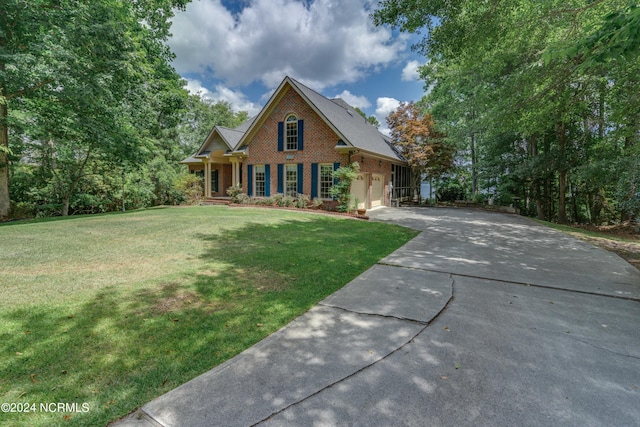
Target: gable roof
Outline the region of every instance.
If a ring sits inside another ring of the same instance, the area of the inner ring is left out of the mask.
[[[216,133],[220,136],[222,141],[226,144],[229,150],[233,150],[238,144],[240,140],[246,131],[252,124],[256,117],[252,117],[247,120],[235,128],[230,128],[222,126],[214,126],[209,134],[205,139],[194,155],[182,161],[181,163],[193,163],[198,161],[198,157],[209,153],[205,150],[212,140],[212,139]]]
[[[251,118],[234,129],[220,126],[215,126],[195,154],[181,163],[189,163],[198,162],[200,156],[204,156],[209,153],[205,151],[216,132],[231,152],[240,152],[244,150],[253,133],[257,131],[261,124],[284,93],[285,88],[290,87],[299,94],[338,136],[337,146],[352,147],[356,150],[372,154],[393,160],[406,162],[400,153],[392,144],[390,138],[380,132],[363,117],[351,106],[341,98],[329,99],[310,88],[287,76],[281,83],[257,116]]]
[[[391,158],[397,160],[405,160],[391,147],[391,140],[372,125],[351,106],[340,98],[331,100],[296,81],[291,79],[292,83],[303,92],[304,96],[312,103],[321,114],[325,116],[325,120],[336,129],[338,134],[342,136],[345,143],[361,150]]]
[[[399,161],[405,161],[403,157],[392,147],[390,139],[369,123],[351,106],[342,99],[338,98],[332,100],[327,98],[297,81],[287,76],[278,87],[265,106],[248,127],[246,132],[235,148],[237,151],[260,125],[271,109],[278,101],[285,88],[289,86],[301,96],[333,130],[346,145],[362,151]]]

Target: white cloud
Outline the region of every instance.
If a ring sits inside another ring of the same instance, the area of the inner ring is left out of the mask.
[[[407,36],[393,37],[389,28],[373,26],[369,14],[371,0],[336,1],[332,0],[315,0],[311,2],[299,0],[250,0],[242,11],[232,14],[219,0],[202,0],[188,4],[186,12],[177,14],[173,20],[173,36],[169,43],[177,57],[173,64],[180,74],[207,74],[232,86],[261,82],[268,88],[276,87],[287,74],[318,90],[341,83],[356,81],[372,71],[396,61],[407,46]]]
[[[358,96],[351,93],[348,90],[344,90],[343,92],[335,96],[335,98],[341,98],[349,104],[349,105],[363,109],[367,108],[371,106],[371,104],[365,96]]]
[[[211,93],[207,88],[203,87],[201,81],[197,80],[193,80],[187,79],[187,83],[184,87],[192,94],[200,94],[201,97],[207,97],[205,98],[211,97]]]
[[[400,101],[394,98],[385,97],[381,97],[377,99],[376,116],[381,122],[386,122],[386,117],[397,109],[400,105]]]
[[[422,65],[416,60],[410,60],[406,65],[402,71],[401,77],[402,81],[415,81],[419,79],[418,67]]]
[[[216,102],[221,101],[225,101],[231,104],[232,109],[235,111],[247,111],[250,117],[258,114],[262,107],[250,101],[242,92],[233,90],[219,84],[215,86],[215,91],[213,92],[203,86],[201,82],[197,80],[192,80],[188,79],[185,87],[191,94],[200,94],[201,97],[210,99]]]
[[[390,115],[392,112],[396,111],[400,104],[400,101],[394,98],[385,97],[381,97],[377,99],[377,105],[375,115],[381,125],[379,129],[383,134],[389,135],[390,131],[387,125],[386,117]]]

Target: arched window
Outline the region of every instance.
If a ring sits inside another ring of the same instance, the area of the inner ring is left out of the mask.
[[[285,121],[286,131],[286,140],[285,150],[298,150],[298,120],[296,115],[292,114],[287,117]]]

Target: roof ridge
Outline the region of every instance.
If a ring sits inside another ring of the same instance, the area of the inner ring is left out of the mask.
[[[239,130],[236,128],[232,128],[224,126],[218,125],[214,126],[217,128],[233,131],[237,132],[241,132],[244,133],[244,131],[240,130]]]

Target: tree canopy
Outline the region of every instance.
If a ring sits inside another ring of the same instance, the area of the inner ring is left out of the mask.
[[[428,109],[450,139],[455,139],[479,186],[468,189],[470,193],[480,192],[505,203],[521,199],[523,211],[549,220],[583,222],[617,221],[638,218],[640,214],[639,168],[640,104],[639,10],[633,0],[601,0],[593,2],[556,0],[487,2],[476,0],[383,0],[372,16],[376,25],[389,24],[404,31],[425,34],[414,48],[429,59],[420,71],[428,93],[420,104]]]
[[[214,124],[236,126],[247,114],[236,115],[228,104],[209,102],[184,90],[184,82],[171,66],[173,55],[166,44],[174,11],[185,8],[187,0],[152,0],[146,1],[114,0],[5,0],[0,11],[0,217],[6,217],[11,207],[34,214],[50,215],[113,210],[120,204],[135,207],[178,201],[172,185],[178,174],[178,163],[199,145]]]
[[[412,102],[406,103],[402,102],[397,109],[387,117],[387,121],[393,143],[400,151],[415,174],[419,179],[425,173],[431,177],[439,177],[453,167],[453,159],[454,149],[445,141],[445,135],[437,130],[435,123],[430,113],[422,113],[417,105]]]

